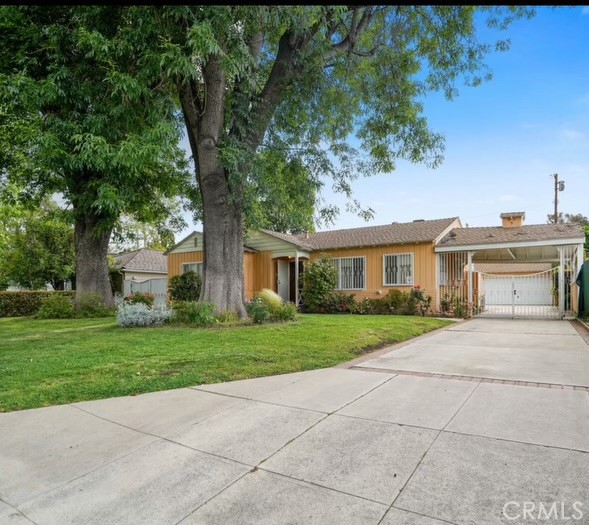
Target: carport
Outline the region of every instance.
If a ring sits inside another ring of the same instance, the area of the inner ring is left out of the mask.
[[[525,212],[501,213],[502,227],[457,228],[448,233],[435,248],[437,260],[438,306],[441,311],[452,309],[477,316],[494,317],[553,319],[572,317],[576,314],[578,291],[575,281],[583,260],[584,233],[580,225],[574,224],[524,225]]]

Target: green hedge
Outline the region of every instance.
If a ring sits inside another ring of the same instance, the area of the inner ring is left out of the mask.
[[[5,291],[0,293],[0,317],[14,317],[31,316],[37,314],[44,300],[49,297],[58,294],[69,297],[74,297],[75,291],[70,291]]]

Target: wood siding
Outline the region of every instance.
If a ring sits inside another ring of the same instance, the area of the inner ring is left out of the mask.
[[[436,304],[437,295],[436,284],[436,259],[432,243],[412,244],[369,247],[347,249],[327,250],[320,252],[312,252],[311,261],[317,259],[323,253],[331,257],[366,257],[365,280],[365,290],[359,291],[351,290],[345,293],[354,293],[358,299],[366,297],[375,298],[384,297],[390,289],[398,289],[402,291],[408,291],[415,285],[419,285],[425,289],[425,294],[433,297],[432,305]],[[414,285],[386,286],[383,283],[383,255],[402,253],[412,253],[414,262]]]
[[[311,261],[317,259],[323,253],[331,257],[345,257],[362,256],[366,258],[365,279],[365,291],[349,291],[359,298],[370,297],[374,298],[383,297],[393,288],[408,292],[414,285],[387,286],[383,285],[383,256],[389,254],[410,253],[414,254],[414,284],[418,284],[425,289],[425,293],[432,296],[433,300],[432,304],[436,304],[437,295],[435,287],[436,271],[436,260],[432,242],[415,244],[370,247],[336,250],[329,250],[311,253]],[[273,251],[262,251],[254,253],[244,252],[244,288],[247,298],[251,299],[256,291],[266,288],[276,291],[276,261],[273,257]],[[168,253],[168,277],[181,274],[181,264],[186,263],[203,262],[203,251],[192,251],[194,252]]]
[[[168,261],[168,278],[182,273],[182,264],[189,263],[197,263],[203,261],[204,255],[204,251],[194,251],[190,252],[170,253],[167,255]],[[257,288],[255,282],[256,276],[256,269],[255,258],[258,254],[248,252],[244,252],[244,288],[247,298],[251,299],[255,291],[257,291],[262,288]]]
[[[168,276],[169,278],[173,276],[178,275],[182,273],[182,264],[187,263],[197,263],[203,261],[203,255],[204,255],[202,251],[192,251],[190,252],[170,253],[167,255],[168,263]]]

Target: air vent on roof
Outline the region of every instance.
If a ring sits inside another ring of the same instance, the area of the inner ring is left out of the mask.
[[[399,222],[398,221],[394,221],[390,224],[399,224]]]
[[[489,234],[485,236],[488,238],[490,238],[494,237],[494,234],[490,233]]]
[[[425,222],[425,220],[423,219],[415,219],[417,220],[413,220],[413,222]]]

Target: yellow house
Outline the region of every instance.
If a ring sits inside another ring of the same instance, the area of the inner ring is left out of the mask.
[[[256,291],[266,288],[276,291],[283,299],[294,302],[301,296],[296,293],[302,286],[301,276],[305,264],[325,254],[334,259],[338,276],[337,290],[355,294],[359,298],[385,296],[390,289],[408,290],[419,284],[424,290],[436,300],[436,257],[434,246],[452,229],[461,227],[460,220],[456,217],[437,220],[418,220],[413,222],[293,235],[264,230],[252,230],[246,234],[244,260],[244,287],[247,299],[251,299]],[[202,271],[203,241],[201,232],[194,232],[167,251],[169,277],[183,273],[189,270]]]
[[[483,314],[510,317],[562,317],[575,312],[577,292],[573,277],[582,263],[584,235],[579,225],[524,225],[525,214],[521,211],[501,214],[502,226],[463,228],[458,217],[433,220],[417,220],[410,222],[294,235],[265,230],[251,230],[246,233],[244,252],[244,289],[247,300],[264,287],[274,290],[285,300],[300,303],[304,266],[324,254],[333,258],[337,271],[337,290],[354,294],[357,298],[385,296],[390,289],[409,290],[418,284],[433,299],[432,304],[436,310],[450,302],[470,304]],[[167,251],[169,277],[191,270],[201,272],[203,260],[203,235],[199,232],[194,232]],[[542,264],[542,272],[530,273],[540,268],[529,264]]]

